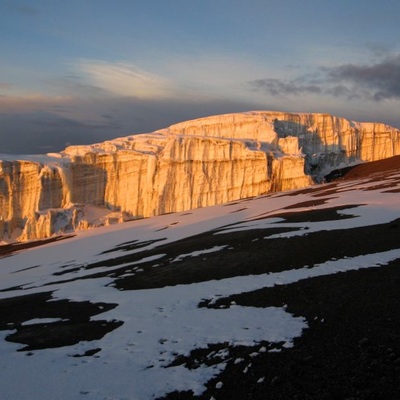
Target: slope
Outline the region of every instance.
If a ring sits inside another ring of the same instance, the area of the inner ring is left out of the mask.
[[[369,165],[357,166],[357,179],[341,179],[299,191],[271,194],[212,207],[161,216],[83,232],[65,240],[11,253],[0,260],[1,388],[4,399],[111,399],[189,398],[244,399],[279,399],[396,398],[400,385],[399,377],[400,347],[398,334],[400,327],[398,291],[400,258],[400,208],[398,200],[400,172],[396,158],[371,170]]]

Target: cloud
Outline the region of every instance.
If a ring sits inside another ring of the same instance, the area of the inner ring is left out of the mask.
[[[45,82],[50,87],[53,92],[62,93],[69,96],[74,97],[81,97],[94,99],[98,98],[107,97],[112,95],[109,91],[102,88],[91,83],[88,83],[88,79],[80,76],[71,74],[68,74],[62,77],[55,79],[50,79]]]
[[[40,110],[44,110],[53,109],[57,107],[63,108],[72,104],[74,100],[71,96],[50,96],[39,94],[30,94],[22,96],[6,95],[0,96],[0,112],[10,114],[31,112]]]
[[[300,74],[303,68],[281,70],[292,75],[279,77],[279,71],[267,71],[258,65],[245,61],[234,63],[235,58],[224,56],[219,57],[201,56],[163,62],[156,66],[156,73],[145,71],[130,63],[83,60],[72,64],[75,70],[65,75],[45,82],[49,89],[48,93],[64,93],[60,96],[34,93],[23,95],[12,95],[16,91],[6,82],[0,83],[0,88],[11,91],[0,94],[0,115],[2,123],[0,127],[0,152],[23,153],[53,152],[62,150],[66,143],[79,144],[93,143],[120,136],[153,131],[181,121],[212,115],[261,109],[306,112],[326,112],[356,120],[371,120],[371,104],[366,106],[365,99],[376,101],[373,105],[373,119],[400,126],[397,109],[398,102],[384,102],[379,100],[400,98],[399,75],[400,56],[390,56],[382,49],[386,56],[373,63],[365,64],[343,64],[333,67],[316,68],[305,75]],[[264,72],[268,77],[245,82],[248,76],[262,76]]]
[[[107,121],[105,123],[97,122],[88,122],[79,120],[72,118],[61,117],[55,114],[48,112],[32,112],[29,113],[1,115],[2,124],[0,129],[1,153],[28,154],[55,152],[62,150],[67,144],[88,144],[103,140],[107,138],[111,131],[119,129],[115,126],[111,126]]]
[[[344,64],[332,67],[321,67],[312,74],[296,77],[292,79],[281,79],[271,78],[252,80],[246,84],[251,90],[260,91],[268,95],[277,96],[296,96],[311,95],[340,97],[349,100],[355,99],[379,101],[389,99],[400,100],[400,54],[393,56],[387,56],[378,62],[374,63],[357,65],[358,64]],[[387,55],[386,49],[380,48],[381,54]]]
[[[376,59],[384,59],[390,57],[393,51],[393,50],[392,46],[388,45],[387,43],[377,42],[370,42],[366,44],[367,49],[371,52],[372,56]]]
[[[143,65],[136,65],[135,63],[118,61],[112,62],[97,60],[84,59],[71,62],[73,73],[66,76],[56,84],[67,89],[69,93],[81,93],[82,95],[95,96],[131,97],[145,100],[152,99],[186,99],[190,101],[194,98],[198,101],[206,101],[211,98],[225,99],[238,98],[236,97],[251,99],[241,85],[248,76],[257,76],[266,71],[264,66],[240,56],[213,54],[197,54],[195,55],[161,56],[156,63],[152,60],[143,60]]]
[[[185,97],[189,99],[195,97],[199,100],[204,100],[210,97],[222,99],[223,97],[227,99],[238,98],[245,99],[251,101],[255,96],[248,96],[247,91],[243,87],[243,83],[247,80],[249,76],[259,76],[265,72],[267,67],[265,65],[251,59],[243,54],[226,54],[204,53],[198,53],[193,55],[175,55],[169,59],[165,60],[162,66],[164,74],[174,83],[175,89],[174,96],[180,98]]]
[[[154,131],[168,126],[174,123],[209,115],[233,112],[248,111],[259,107],[252,103],[232,100],[220,100],[211,98],[207,100],[170,98],[166,99],[140,99],[133,97],[122,96],[89,98],[77,97],[62,98],[39,96],[19,97],[21,98],[0,97],[0,116],[1,120],[0,131],[0,153],[26,154],[56,152],[63,150],[67,144],[88,144],[128,135]]]
[[[327,78],[332,82],[339,82],[348,85],[359,93],[376,101],[388,99],[400,99],[400,54],[396,56],[387,58],[377,63],[369,65],[363,65],[347,64],[329,68],[324,68]]]
[[[249,82],[251,87],[256,90],[262,90],[272,95],[294,95],[296,96],[309,93],[314,94],[320,94],[322,90],[321,87],[315,84],[310,84],[298,82],[298,80],[286,80],[288,81],[277,79],[268,78],[266,79],[260,79]]]
[[[147,99],[154,98],[160,98],[170,97],[172,89],[172,84],[169,80],[161,76],[142,70],[133,64],[120,62],[114,63],[108,63],[103,61],[91,60],[80,60],[75,65],[79,72],[84,74],[89,83],[92,88],[97,88],[105,91],[112,95],[132,97]]]

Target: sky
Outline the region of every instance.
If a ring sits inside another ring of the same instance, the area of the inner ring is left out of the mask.
[[[274,110],[294,112],[323,112],[359,121],[379,121],[400,128],[400,2],[396,0],[107,0],[36,0],[32,1],[0,0],[0,153],[44,153],[58,151],[71,144],[88,144],[131,134],[150,132],[181,121],[217,114],[255,110]]]

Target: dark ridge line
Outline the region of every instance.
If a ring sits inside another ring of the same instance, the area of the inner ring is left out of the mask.
[[[36,247],[46,244],[55,242],[71,238],[77,235],[75,234],[69,234],[67,235],[61,235],[54,237],[39,240],[31,241],[24,243],[15,243],[3,245],[0,245],[0,258],[5,257],[13,253],[18,251]]]

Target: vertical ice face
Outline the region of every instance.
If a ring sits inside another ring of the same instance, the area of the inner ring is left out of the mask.
[[[72,188],[72,184],[71,167],[69,161],[64,161],[57,164],[53,167],[57,170],[58,175],[60,179],[62,191],[62,196],[61,207],[65,208],[66,207],[71,204]]]
[[[366,123],[351,121],[327,114],[306,114],[274,113],[274,128],[279,137],[296,136],[299,140],[299,145],[306,157],[307,170],[317,175],[321,171],[331,170],[340,165],[356,161],[374,161],[400,154],[400,131],[385,124],[368,122]]]
[[[301,114],[261,111],[214,116],[180,123],[154,133],[130,136],[88,146],[72,146],[52,157],[43,156],[40,160],[26,157],[0,161],[0,238],[7,241],[37,239],[76,229],[86,229],[92,226],[132,218],[145,217],[217,204],[274,191],[296,189],[311,185],[315,176],[340,165],[356,161],[372,161],[400,154],[400,131],[384,124],[355,122],[325,114]]]
[[[2,161],[0,164],[0,217],[2,221],[1,228],[1,232],[2,236],[10,237],[13,233],[24,225],[27,220],[34,217],[35,213],[40,207],[42,196],[42,170],[43,166],[39,163],[22,160],[20,161]]]

